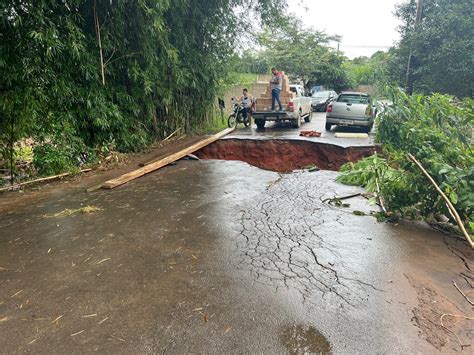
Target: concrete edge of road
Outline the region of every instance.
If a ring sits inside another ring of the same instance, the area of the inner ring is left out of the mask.
[[[246,136],[230,135],[220,138],[220,140],[230,140],[230,139],[255,141],[264,140],[289,141],[304,141],[319,144],[329,145],[342,148],[349,148],[353,147],[358,148],[372,148],[370,147],[379,148],[383,145],[379,143],[367,144],[337,144],[333,142],[329,142],[322,138],[300,137],[301,136],[289,137],[282,137],[260,136]],[[354,139],[359,139],[358,137]]]

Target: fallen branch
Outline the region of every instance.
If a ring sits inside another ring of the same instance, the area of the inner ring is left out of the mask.
[[[0,192],[7,191],[20,188],[24,186],[36,183],[48,181],[57,179],[71,175],[72,173],[65,173],[61,174],[48,177],[42,178],[40,178],[33,180],[13,185],[3,188],[0,189]],[[80,170],[80,173],[85,173],[91,171],[92,169],[88,168],[90,169],[86,169]]]
[[[181,130],[181,128],[179,128],[177,129],[163,140],[164,141],[166,141],[173,137],[173,136]]]
[[[455,336],[458,342],[461,347],[461,351],[465,348],[471,346],[470,344],[462,344],[461,340],[457,334],[453,331],[444,325],[443,322],[444,317],[449,316],[455,318],[459,318],[467,320],[474,320],[474,318],[461,315],[447,314],[443,314],[440,318],[440,324],[442,328],[443,328]]]
[[[474,306],[474,302],[470,300],[468,296],[460,289],[454,280],[452,280],[452,282],[454,286],[459,292],[468,302],[471,306]]]
[[[454,215],[456,221],[461,231],[471,247],[474,249],[474,243],[470,236],[466,230],[464,225],[459,215],[449,199],[434,180],[430,175],[423,167],[421,164],[412,154],[408,153],[409,159],[417,165],[423,173],[429,180],[436,190],[445,201],[451,214]]]
[[[357,197],[362,195],[362,193],[358,193],[350,195],[346,196],[330,198],[327,198],[322,201],[322,203],[325,203],[329,201],[329,203],[336,201],[340,201]]]
[[[385,206],[383,196],[382,196],[378,180],[377,176],[375,180],[376,182],[377,194],[377,198],[378,198],[380,206],[385,214],[387,213],[387,210]]]

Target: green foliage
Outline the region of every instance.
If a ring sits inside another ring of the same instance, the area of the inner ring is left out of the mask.
[[[420,210],[425,215],[431,214],[437,211],[445,211],[445,207],[439,197],[426,180],[406,158],[406,153],[411,153],[422,163],[425,168],[450,198],[452,202],[465,220],[472,219],[474,204],[474,158],[472,147],[474,114],[472,100],[455,103],[452,97],[439,94],[428,96],[417,95],[409,96],[399,89],[389,91],[389,97],[395,103],[382,114],[377,136],[391,154],[394,160],[405,170],[413,172],[412,189],[421,204]]]
[[[230,85],[248,85],[253,83],[256,81],[257,77],[256,75],[251,73],[237,72],[230,72],[228,76],[226,82]]]
[[[71,132],[66,131],[61,134],[57,134],[54,138],[49,138],[34,146],[33,151],[33,166],[37,173],[44,176],[60,174],[65,171],[73,171],[79,168],[79,166],[86,162],[94,162],[97,158],[94,150],[86,146],[80,137],[78,137]]]
[[[388,65],[390,57],[390,53],[380,51],[373,54],[370,58],[364,57],[359,57],[345,63],[343,64],[348,73],[348,76],[352,86],[356,87],[360,85],[370,85],[381,89],[388,82]]]
[[[428,217],[438,214],[443,214],[450,217],[444,202],[423,174],[407,157],[408,152],[413,154],[421,163],[450,199],[457,211],[468,226],[474,219],[474,156],[472,150],[474,112],[472,99],[461,102],[454,102],[452,97],[436,94],[429,96],[416,95],[409,96],[399,89],[392,89],[387,92],[393,104],[382,112],[378,126],[377,139],[383,143],[387,161],[376,157],[368,158],[356,164],[345,166],[340,181],[364,186],[372,192],[374,188],[374,179],[380,177],[380,188],[389,208],[404,215]]]
[[[233,56],[229,63],[232,69],[230,70],[232,71],[240,73],[267,74],[270,72],[272,65],[264,55],[260,52],[256,52],[249,50],[245,50],[242,54]]]
[[[391,77],[401,85],[405,86],[405,76],[410,49],[413,49],[413,78],[415,82],[414,89],[418,92],[428,93],[437,92],[450,94],[459,97],[469,97],[473,96],[474,68],[474,8],[472,0],[424,0],[421,24],[415,32],[414,26],[416,14],[416,1],[410,0],[397,6],[396,14],[402,22],[400,29],[401,40],[393,52],[390,67]]]
[[[75,168],[70,153],[59,147],[49,143],[45,143],[45,144],[35,147],[34,151],[34,155],[33,164],[37,170],[39,174],[45,176],[58,174],[62,172],[70,170]]]
[[[387,160],[375,154],[375,155],[363,159],[356,163],[349,163],[344,165],[341,169],[341,174],[337,179],[337,181],[347,185],[360,186],[364,187],[369,192],[374,193],[376,197],[370,203],[375,203],[378,195],[382,196],[388,208],[393,211],[401,211],[406,210],[406,207],[416,203],[411,196],[405,193],[409,185],[408,174],[404,171],[400,169],[396,169],[390,166]]]
[[[3,155],[7,156],[9,143],[30,136],[37,142],[55,142],[52,147],[38,150],[37,164],[52,162],[49,156],[67,146],[67,141],[56,139],[66,131],[70,137],[78,138],[87,147],[94,148],[114,142],[119,151],[136,151],[151,143],[155,139],[164,137],[178,128],[189,131],[205,122],[213,115],[215,98],[220,83],[225,76],[226,62],[233,55],[237,34],[248,19],[238,15],[236,9],[243,5],[267,24],[277,22],[286,0],[211,0],[204,2],[196,0],[152,0],[126,1],[74,0],[68,1],[38,0],[6,0],[1,2],[0,44],[0,146]],[[58,166],[68,166],[69,153],[58,159]]]
[[[261,68],[266,68],[267,73],[271,67],[276,67],[288,74],[291,80],[300,81],[309,89],[313,85],[325,85],[336,90],[340,90],[349,86],[349,84],[346,72],[343,67],[344,57],[337,54],[335,50],[328,45],[331,40],[337,40],[338,36],[330,36],[325,33],[306,28],[296,20],[292,19],[287,19],[286,23],[282,24],[277,30],[273,29],[271,31],[267,29],[260,34],[260,43],[265,49],[256,56]]]

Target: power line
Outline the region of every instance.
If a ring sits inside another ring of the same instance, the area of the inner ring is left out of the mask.
[[[349,45],[341,44],[341,47],[359,48],[391,48],[391,46],[383,45]]]

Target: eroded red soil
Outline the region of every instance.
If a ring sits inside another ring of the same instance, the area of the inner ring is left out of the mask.
[[[319,169],[337,171],[344,164],[348,162],[355,162],[365,157],[372,155],[378,149],[375,147],[353,147],[345,148],[334,145],[301,140],[258,140],[236,139],[224,139],[216,142],[204,148],[195,154],[200,158],[205,159],[230,160],[243,161],[260,168],[278,172],[289,172],[295,170],[304,168],[310,165],[316,165]]]

